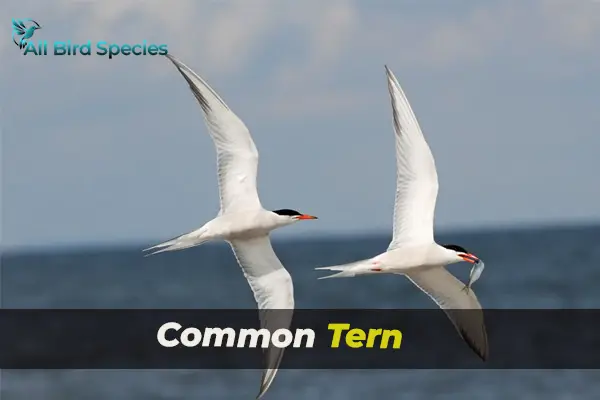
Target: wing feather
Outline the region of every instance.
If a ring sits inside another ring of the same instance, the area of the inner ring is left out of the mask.
[[[464,284],[456,279],[445,267],[441,266],[436,268],[418,271],[405,274],[413,283],[433,300],[447,315],[463,339],[476,354],[485,361],[488,356],[488,343],[482,308],[473,290],[464,291]]]
[[[257,191],[258,151],[248,129],[241,119],[234,113],[230,109],[216,92],[198,75],[183,63],[168,53],[166,56],[176,67],[186,81],[201,107],[204,113],[205,121],[217,152],[217,163],[220,197],[221,212],[244,209],[251,209],[262,208]]]
[[[290,327],[294,308],[294,298],[292,278],[280,261],[274,251],[268,236],[258,237],[258,238],[239,240],[231,240],[230,244],[235,255],[252,290],[259,309],[259,316],[261,327],[267,329],[272,333],[277,329]],[[258,399],[267,391],[274,379],[283,356],[283,348],[269,347],[265,352],[265,368],[263,372]]]
[[[399,245],[410,242],[433,242],[433,230],[434,214],[438,188],[437,173],[433,156],[420,128],[419,124],[401,87],[390,69],[386,66],[387,81],[392,105],[397,167],[397,180],[395,198],[393,230],[393,238],[388,249],[393,249]]]

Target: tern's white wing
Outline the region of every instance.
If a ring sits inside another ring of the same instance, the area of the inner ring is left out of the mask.
[[[389,94],[390,92],[393,114],[393,122],[396,139],[397,183],[395,199],[393,238],[388,249],[392,249],[403,243],[412,242],[433,242],[433,229],[434,213],[438,189],[438,179],[434,159],[404,92],[392,72],[386,66]]]
[[[256,185],[258,162],[258,152],[248,129],[245,125],[230,109],[213,89],[199,76],[182,62],[170,55],[165,56],[175,65],[188,84],[203,110],[207,126],[216,148],[217,154],[218,173],[221,207],[221,212],[234,209],[255,209],[261,207]]]
[[[483,359],[487,359],[488,353],[488,344],[482,309],[480,304],[472,289],[464,292],[465,285],[453,276],[444,266],[438,268],[428,269],[405,274],[411,281],[432,299],[445,312],[467,344]]]
[[[262,328],[268,329],[271,333],[280,328],[288,329],[291,323],[294,306],[293,283],[290,275],[275,254],[268,236],[241,240],[231,240],[230,244],[236,257],[253,292],[259,309],[259,316]],[[263,372],[260,390],[258,399],[266,392],[274,379],[283,355],[283,349],[271,347],[265,351],[265,368]]]

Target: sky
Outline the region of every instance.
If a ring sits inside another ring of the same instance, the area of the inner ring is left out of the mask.
[[[311,0],[205,0],[154,1],[128,0],[77,1],[13,0],[0,3],[0,20],[4,37],[0,42],[1,211],[2,245],[7,248],[114,242],[160,241],[195,229],[216,215],[219,206],[214,148],[204,124],[201,110],[182,77],[165,57],[24,56],[11,40],[11,18],[34,18],[43,28],[34,34],[38,40],[107,41],[122,44],[144,41],[167,44],[169,51],[205,78],[249,128],[260,152],[258,183],[261,200],[266,209],[292,208],[321,218],[275,231],[274,238],[391,231],[395,181],[394,136],[384,68],[388,64],[403,86],[436,160],[440,186],[436,211],[436,230],[571,222],[596,222],[600,220],[600,132],[600,51],[600,2],[592,0],[405,1]]]

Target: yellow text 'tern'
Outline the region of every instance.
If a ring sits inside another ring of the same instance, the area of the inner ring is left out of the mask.
[[[393,338],[392,348],[399,349],[402,341],[402,334],[399,330],[379,329],[369,329],[367,334],[365,330],[358,328],[350,329],[350,324],[346,323],[328,323],[328,330],[333,330],[333,335],[331,343],[331,348],[339,348],[344,331],[347,331],[344,336],[346,346],[353,348],[360,348],[362,347],[371,348],[375,347],[375,342],[377,338],[380,338],[379,343],[379,348],[386,349],[390,346],[390,339]]]

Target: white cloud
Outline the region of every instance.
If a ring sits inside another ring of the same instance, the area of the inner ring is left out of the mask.
[[[352,72],[357,65],[364,68],[366,59],[374,64],[370,70],[375,71],[385,62],[394,67],[416,67],[441,71],[449,67],[471,66],[501,53],[516,60],[543,49],[552,58],[575,51],[594,51],[600,35],[600,6],[592,2],[552,0],[529,3],[506,1],[462,4],[463,11],[415,13],[408,4],[397,3],[385,8],[372,8],[357,0],[305,1],[301,3],[281,0],[234,1],[230,0],[203,2],[184,0],[169,2],[158,0],[64,0],[52,4],[41,1],[22,2],[18,7],[4,3],[0,7],[0,14],[5,16],[44,15],[45,20],[80,38],[103,38],[121,41],[147,39],[169,43],[170,51],[192,66],[202,66],[201,72],[208,76],[242,74],[259,60],[273,71],[260,84],[265,90],[264,96],[273,99],[263,107],[286,114],[341,113],[359,105],[364,88],[360,82],[349,85],[325,86],[336,73],[350,78],[365,71]],[[59,66],[73,69],[73,73],[116,73],[114,67],[125,61],[107,62],[80,57]],[[159,63],[128,60],[141,69],[139,73],[165,74],[170,72]],[[3,76],[12,76],[10,69],[20,69],[18,57],[7,57]],[[554,73],[573,74],[582,66],[561,63]],[[8,40],[0,42],[0,54],[15,51]]]
[[[277,24],[277,7],[271,7],[268,1],[263,0],[254,2],[236,1],[230,6],[219,10],[211,20],[206,35],[208,44],[206,54],[209,59],[215,61],[221,73],[227,73],[236,72],[252,60],[253,55],[260,45],[264,43],[269,34]]]
[[[274,83],[281,86],[296,85],[302,85],[314,78],[323,78],[322,74],[330,71],[340,60],[355,33],[359,23],[358,18],[358,9],[351,1],[343,0],[334,0],[305,9],[303,13],[296,16],[296,21],[302,29],[302,34],[309,50],[303,59],[283,64],[274,78]]]
[[[584,48],[590,51],[594,50],[600,35],[600,7],[588,1],[575,2],[556,0],[529,3],[518,1],[474,2],[462,12],[450,12],[442,14],[420,15],[407,14],[399,7],[393,12],[372,14],[367,18],[361,19],[362,24],[356,28],[363,33],[359,39],[370,46],[373,52],[387,53],[396,63],[436,69],[442,69],[452,65],[463,65],[493,57],[509,45],[512,49],[508,53],[516,57],[527,56],[532,47],[544,47],[552,51],[567,52],[571,50]]]
[[[359,26],[359,10],[351,0],[335,0],[324,3],[308,2],[302,12],[293,14],[299,36],[303,38],[303,44],[307,50],[302,58],[294,57],[290,60],[284,60],[270,79],[271,97],[268,108],[282,117],[314,115],[345,112],[361,104],[361,97],[352,92],[338,90],[323,84],[339,67],[347,50],[350,46]]]
[[[379,197],[375,206],[371,193],[388,191],[393,178],[393,157],[380,157],[364,164],[364,154],[375,154],[390,143],[389,110],[382,65],[388,63],[408,87],[425,129],[432,131],[432,146],[447,150],[436,153],[448,181],[442,195],[455,201],[440,201],[443,215],[459,215],[465,206],[462,192],[452,189],[452,176],[472,181],[490,200],[479,204],[499,204],[504,211],[492,214],[499,219],[527,214],[537,199],[548,205],[548,215],[569,214],[570,200],[552,196],[555,176],[563,174],[578,202],[593,198],[579,179],[581,166],[593,165],[593,100],[585,83],[577,86],[566,80],[558,90],[550,86],[556,76],[571,78],[588,72],[591,86],[595,85],[590,68],[598,68],[599,4],[570,1],[538,1],[503,0],[483,2],[456,1],[457,7],[433,7],[422,2],[361,2],[357,0],[304,1],[282,0],[193,1],[121,0],[49,2],[45,1],[0,2],[0,13],[7,24],[12,17],[42,18],[44,39],[64,38],[127,41],[144,39],[168,43],[170,51],[207,78],[254,131],[265,161],[260,180],[267,198],[306,203],[333,215],[329,223],[342,229],[390,222],[388,208],[393,197]],[[57,226],[64,236],[79,237],[84,225],[90,227],[89,236],[111,237],[116,226],[146,235],[187,224],[192,218],[210,216],[212,204],[217,204],[214,171],[209,165],[214,153],[192,97],[181,79],[165,60],[124,57],[111,61],[97,57],[20,57],[8,38],[0,42],[2,77],[6,126],[4,161],[10,164],[8,206],[13,239],[29,240],[28,219],[47,227],[37,238],[55,238]],[[455,156],[466,143],[480,149],[479,155],[492,155],[476,168]],[[499,148],[511,150],[516,179],[484,179],[505,168]],[[292,139],[312,144],[310,155],[315,162],[306,163],[306,153],[277,151]],[[340,132],[349,138],[344,155],[331,164],[331,154],[339,148]],[[497,203],[508,187],[521,195],[511,206]],[[347,211],[368,208],[374,211],[362,219],[347,222]],[[330,195],[310,196],[313,188],[327,192],[333,180],[343,179]],[[369,193],[357,191],[354,179],[369,179]],[[561,141],[566,130],[573,147],[566,155]],[[173,215],[151,215],[173,203]],[[541,134],[555,137],[540,151]],[[505,133],[503,112],[515,119]],[[539,162],[536,169],[519,168],[532,162],[530,152]],[[25,132],[17,131],[24,120],[32,127]],[[339,207],[339,198],[346,199],[344,215]],[[581,212],[596,212],[590,202]],[[461,134],[449,139],[447,133],[459,130]],[[479,220],[490,211],[481,206]],[[543,118],[551,112],[555,117],[550,123]],[[540,184],[541,189],[533,189],[532,179]],[[509,148],[518,140],[519,149]],[[569,93],[553,94],[565,88]],[[297,170],[297,179],[288,179]]]
[[[364,88],[358,82],[349,90],[324,85],[334,73],[351,76],[356,64],[364,64],[363,60],[373,60],[373,72],[385,62],[397,67],[406,66],[442,71],[450,67],[460,68],[476,66],[480,62],[494,59],[499,53],[509,57],[508,62],[525,59],[530,63],[532,54],[544,53],[551,58],[579,50],[594,51],[600,35],[600,11],[597,5],[585,1],[577,3],[555,0],[527,4],[517,1],[473,3],[462,12],[429,14],[408,13],[399,5],[382,12],[372,12],[361,2],[340,0],[323,4],[317,9],[309,1],[301,11],[295,10],[294,21],[307,51],[300,61],[296,57],[283,61],[271,79],[272,95],[268,108],[286,117],[292,114],[309,115],[346,112],[365,103]],[[556,62],[556,66],[545,66],[545,74],[574,74],[582,66]],[[357,48],[365,52],[359,54]]]

